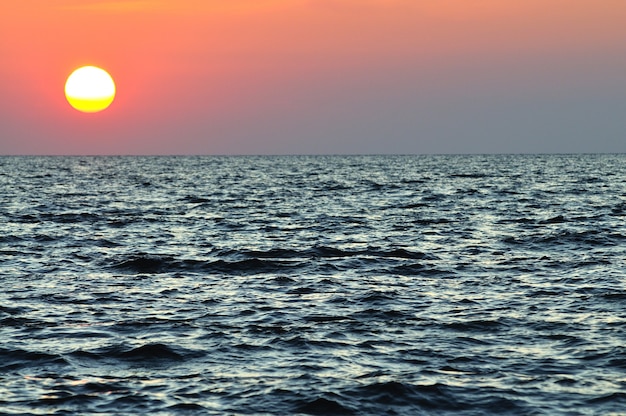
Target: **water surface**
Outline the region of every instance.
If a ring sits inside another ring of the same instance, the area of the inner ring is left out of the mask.
[[[2,414],[343,414],[348,415],[485,414],[572,415],[620,413],[626,409],[626,287],[625,280],[626,155],[578,156],[166,157],[0,157],[0,409]]]

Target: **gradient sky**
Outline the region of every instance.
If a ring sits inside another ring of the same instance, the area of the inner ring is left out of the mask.
[[[116,0],[5,0],[0,7],[0,154],[204,154],[527,153],[626,152],[626,0]],[[97,114],[79,113],[67,104],[62,88],[68,75],[81,65],[97,65],[107,70],[117,82],[117,97],[109,109]]]

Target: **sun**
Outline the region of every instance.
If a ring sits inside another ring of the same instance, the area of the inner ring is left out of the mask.
[[[115,84],[112,77],[103,69],[93,66],[84,66],[73,71],[67,79],[65,86],[65,96],[70,105],[77,110],[87,113],[94,113],[104,110],[109,107],[115,97],[116,91]]]

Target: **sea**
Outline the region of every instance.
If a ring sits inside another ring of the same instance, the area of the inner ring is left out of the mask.
[[[0,414],[7,415],[564,415],[626,415],[626,155],[469,155],[373,156],[0,157]]]

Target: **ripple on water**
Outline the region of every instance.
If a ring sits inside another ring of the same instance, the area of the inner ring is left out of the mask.
[[[622,155],[566,156],[186,157],[0,158],[0,282],[0,414],[334,414],[338,415],[489,414],[619,414],[624,408],[625,331],[622,304],[625,298],[623,228],[626,164]]]

